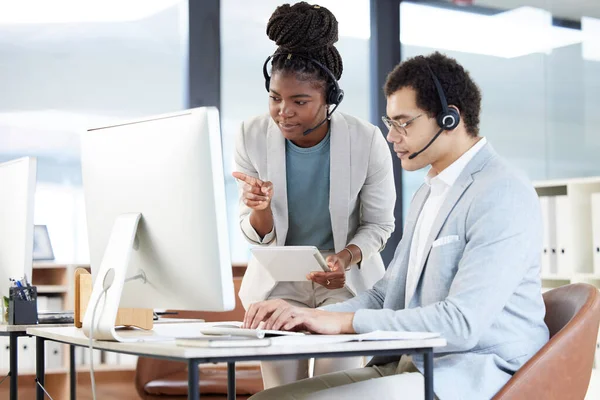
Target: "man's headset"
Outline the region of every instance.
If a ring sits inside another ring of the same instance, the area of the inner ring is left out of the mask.
[[[318,61],[312,58],[297,54],[288,53],[287,59],[291,59],[292,56],[303,58],[311,62],[323,70],[329,77],[327,84],[326,95],[326,103],[329,105],[334,105],[333,111],[328,111],[325,119],[314,127],[303,132],[303,135],[307,135],[322,125],[328,120],[330,120],[331,116],[342,101],[344,97],[344,92],[340,87],[334,74],[324,65]],[[267,57],[267,58],[263,66],[263,73],[265,80],[265,87],[268,93],[270,90],[270,78],[268,71],[268,64],[271,59],[276,56],[286,54],[284,53],[277,53]]]
[[[448,106],[446,97],[439,81],[428,64],[426,64],[432,78],[438,94],[442,108],[442,110],[436,117],[436,121],[440,129],[427,145],[419,151],[411,154],[408,159],[413,159],[426,150],[440,135],[445,130],[453,130],[459,125],[460,119],[460,113],[455,109]]]

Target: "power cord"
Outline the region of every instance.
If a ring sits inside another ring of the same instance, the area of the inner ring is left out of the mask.
[[[6,376],[1,379],[0,382],[0,386],[11,374],[11,372],[9,371]]]
[[[38,380],[36,377],[35,381],[37,385],[41,388],[48,398],[50,398],[50,400],[54,400],[53,399],[44,387]]]
[[[89,344],[90,368],[90,375],[92,392],[93,400],[96,400],[96,391],[94,369],[93,344],[93,333],[95,321],[95,316],[97,309],[98,305],[103,297],[111,286],[114,280],[114,269],[110,268],[106,273],[103,280],[103,290],[101,294],[98,298],[94,306],[92,314],[92,321],[90,329]]]

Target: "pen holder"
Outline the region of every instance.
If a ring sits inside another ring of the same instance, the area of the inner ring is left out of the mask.
[[[15,325],[33,325],[38,324],[37,303],[37,289],[34,285],[30,287],[10,287],[9,295],[8,318],[8,324]]]

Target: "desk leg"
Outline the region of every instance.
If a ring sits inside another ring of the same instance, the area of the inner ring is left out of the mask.
[[[9,368],[10,380],[10,400],[17,400],[18,396],[18,336],[16,332],[10,332],[9,337],[10,355],[9,353],[10,361]]]
[[[200,398],[199,383],[199,362],[191,358],[188,362],[188,400],[197,400]]]
[[[45,394],[42,387],[44,386],[45,382],[45,339],[41,337],[36,337],[36,378],[40,385],[36,384],[36,400],[44,400]]]
[[[425,400],[434,400],[433,381],[433,349],[431,348],[424,353],[424,368]]]
[[[228,380],[228,387],[227,391],[228,395],[228,400],[236,400],[236,378],[235,373],[236,375],[235,366],[235,362],[228,362],[227,364]]]
[[[76,383],[77,379],[75,361],[75,353],[76,348],[74,345],[70,345],[69,348],[70,354],[69,352],[70,366],[69,374],[70,378],[70,400],[76,400]]]

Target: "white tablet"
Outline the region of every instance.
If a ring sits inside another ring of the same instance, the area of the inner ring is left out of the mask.
[[[266,246],[262,247],[255,247],[250,250],[259,263],[267,270],[274,280],[279,282],[290,281],[307,281],[306,277],[310,272],[321,271],[329,272],[330,270],[324,258],[317,248],[313,246]]]

